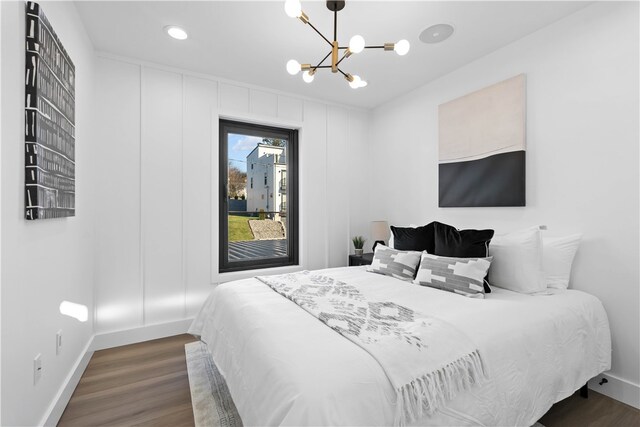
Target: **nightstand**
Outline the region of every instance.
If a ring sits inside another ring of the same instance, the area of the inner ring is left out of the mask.
[[[374,253],[366,253],[361,256],[352,255],[354,254],[349,255],[349,266],[355,266],[370,265],[372,262]]]

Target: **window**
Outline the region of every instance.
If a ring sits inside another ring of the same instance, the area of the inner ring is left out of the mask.
[[[220,119],[220,160],[219,245],[220,272],[228,272],[298,264],[298,197],[297,130],[285,129]],[[262,175],[264,180],[264,188],[254,188],[254,177],[260,180]]]

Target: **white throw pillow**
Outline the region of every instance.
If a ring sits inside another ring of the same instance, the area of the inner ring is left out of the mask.
[[[569,283],[571,270],[573,261],[582,237],[581,233],[563,237],[547,238],[543,238],[543,267],[546,286],[550,288],[563,289],[567,289]]]
[[[489,282],[491,286],[496,286],[522,293],[531,294],[546,291],[546,285],[543,274],[543,248],[541,235],[539,227],[532,227],[522,230],[516,231],[506,234],[494,236],[489,246],[489,255],[493,257],[489,273]]]

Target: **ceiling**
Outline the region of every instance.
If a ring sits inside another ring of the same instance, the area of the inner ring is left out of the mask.
[[[346,72],[359,75],[370,84],[354,91],[340,75],[334,75],[328,70],[319,70],[313,83],[303,83],[301,75],[290,76],[284,66],[292,57],[302,63],[316,63],[328,53],[330,46],[308,26],[284,13],[284,1],[85,1],[75,3],[96,50],[152,62],[328,101],[368,108],[372,108],[414,89],[568,15],[586,6],[589,2],[562,1],[508,2],[347,1],[346,7],[338,14],[338,39],[341,45],[347,45],[350,37],[360,33],[370,45],[409,39],[412,50],[405,56],[379,50],[366,50],[345,60],[340,67]],[[328,37],[332,36],[333,17],[323,1],[303,1],[302,5],[312,24]],[[439,44],[423,44],[418,38],[422,30],[436,23],[450,23],[457,29],[451,38]],[[162,29],[168,25],[180,25],[188,31],[190,37],[185,41],[170,39]]]

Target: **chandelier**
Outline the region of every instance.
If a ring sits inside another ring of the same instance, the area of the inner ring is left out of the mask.
[[[386,51],[393,51],[402,56],[407,54],[410,48],[410,43],[406,40],[401,40],[396,43],[386,43],[382,45],[367,46],[363,37],[359,35],[353,36],[350,40],[348,46],[340,46],[337,40],[337,13],[345,7],[345,1],[326,1],[327,8],[334,13],[333,41],[331,41],[320,32],[310,21],[308,16],[303,12],[300,0],[285,0],[285,11],[288,16],[294,18],[298,18],[303,23],[308,25],[330,45],[331,49],[325,57],[315,65],[309,64],[301,64],[294,59],[289,60],[285,66],[289,74],[295,75],[303,71],[302,77],[306,83],[310,83],[314,80],[315,74],[319,69],[331,69],[332,73],[341,73],[348,82],[351,88],[355,89],[366,86],[367,82],[357,75],[353,75],[342,71],[339,66],[344,60],[354,54],[360,53],[365,49],[382,49]],[[331,58],[331,65],[322,65],[330,56]],[[340,58],[340,51],[344,52]]]

